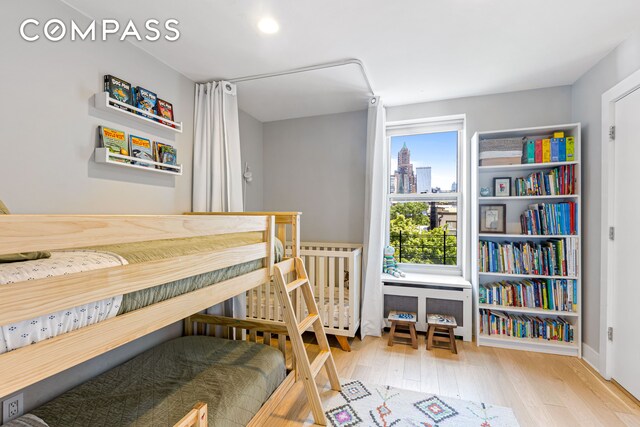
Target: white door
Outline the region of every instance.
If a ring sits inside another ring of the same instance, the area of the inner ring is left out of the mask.
[[[612,353],[613,358],[612,371],[612,378],[640,400],[640,268],[640,181],[640,169],[637,164],[640,157],[640,89],[615,102],[615,109],[614,176],[615,194],[613,194],[615,235],[612,265],[613,269],[613,301],[612,308],[613,330]]]

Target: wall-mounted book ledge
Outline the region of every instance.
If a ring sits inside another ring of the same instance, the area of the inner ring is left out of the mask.
[[[109,97],[108,92],[100,92],[95,95],[95,107],[101,110],[107,111],[111,111],[131,117],[133,117],[141,121],[166,129],[179,133],[183,133],[183,126],[182,122],[177,122],[171,121],[142,109],[137,108],[131,105]]]
[[[109,152],[107,148],[100,147],[95,149],[95,161],[98,163],[109,164],[153,172],[175,175],[182,175],[182,165],[173,165],[147,160],[135,157],[127,156]]]

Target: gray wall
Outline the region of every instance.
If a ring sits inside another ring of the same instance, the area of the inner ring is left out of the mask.
[[[83,24],[87,19],[59,1],[41,0],[22,1],[4,0],[0,17],[0,91],[3,100],[0,104],[1,139],[0,197],[14,213],[161,213],[172,214],[190,210],[191,200],[194,83],[131,44],[115,40],[107,42],[51,42],[44,40],[30,44],[20,39],[18,27],[24,18],[34,17],[42,22],[55,16],[68,23],[72,19]],[[96,128],[100,124],[155,137],[174,144],[178,150],[178,161],[184,165],[184,175],[179,177],[98,164],[93,161],[94,148],[97,144]],[[93,95],[101,90],[103,75],[109,73],[156,91],[158,95],[173,103],[176,119],[184,122],[184,133],[178,134],[140,125],[136,121],[119,119],[117,115],[96,110],[92,105]],[[177,324],[73,368],[24,390],[27,410],[158,343],[181,334],[181,325]]]
[[[475,132],[483,131],[566,123],[571,120],[571,88],[567,86],[465,98],[400,106],[387,107],[387,121],[393,121],[415,119],[460,114],[466,114],[468,143]]]
[[[89,42],[64,40],[56,43],[43,39],[29,43],[20,38],[18,26],[26,18],[37,18],[42,23],[54,16],[68,23],[73,19],[83,26],[89,20],[60,1],[34,0],[28,1],[4,0],[0,17],[0,55],[2,63],[0,116],[3,130],[0,145],[2,156],[0,196],[14,213],[89,213],[172,214],[190,210],[191,195],[194,83],[130,43],[116,40]],[[173,143],[178,151],[178,161],[184,165],[184,175],[179,177],[95,163],[92,156],[97,143],[97,125],[104,125]],[[98,110],[93,107],[93,95],[101,90],[103,74],[113,74],[130,82],[156,91],[159,96],[173,103],[176,120],[184,122],[184,132],[179,134],[140,123],[134,119],[122,118],[116,113]]]
[[[302,239],[307,241],[348,242],[362,243],[363,239],[363,228],[367,111],[345,113],[264,123],[264,206],[266,210],[302,210]]]
[[[263,188],[264,184],[263,161],[263,123],[253,117],[240,109],[239,114],[239,120],[241,147],[242,166],[244,171],[245,161],[248,165],[253,175],[253,181],[245,184],[245,211],[263,211]]]
[[[582,122],[583,166],[583,232],[584,237],[583,248],[583,272],[584,276],[583,295],[584,305],[583,312],[583,342],[599,354],[600,338],[600,256],[601,246],[600,241],[601,213],[601,136],[602,121],[601,110],[602,94],[640,68],[640,29],[583,75],[573,86],[572,95],[572,120]]]

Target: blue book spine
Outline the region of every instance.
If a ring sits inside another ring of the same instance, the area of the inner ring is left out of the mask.
[[[559,149],[559,161],[562,162],[567,161],[566,154],[566,138],[559,138],[558,141],[559,141],[558,145]]]
[[[551,162],[558,162],[559,160],[559,139],[555,138],[551,138]]]

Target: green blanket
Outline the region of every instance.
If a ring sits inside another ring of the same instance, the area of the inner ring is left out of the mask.
[[[125,363],[71,390],[32,412],[43,420],[51,427],[172,426],[191,410],[193,405],[199,401],[208,403],[209,426],[245,426],[286,376],[284,357],[278,350],[261,344],[227,340],[203,336],[192,336],[175,339],[148,350]]]
[[[255,232],[237,233],[216,236],[210,236],[180,239],[171,239],[91,247],[85,249],[113,252],[123,257],[131,264],[164,259],[179,256],[189,255],[233,247],[258,243],[263,241],[262,233]],[[122,314],[190,292],[261,268],[263,260],[258,260],[198,275],[124,295],[118,315]],[[281,260],[284,253],[282,243],[276,239],[276,263]]]

